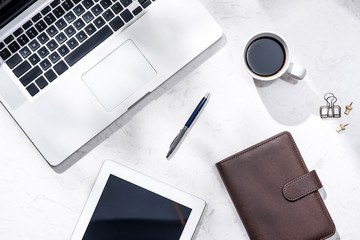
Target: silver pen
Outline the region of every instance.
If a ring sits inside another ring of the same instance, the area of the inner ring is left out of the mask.
[[[210,94],[211,93],[207,93],[202,99],[184,126],[180,131],[171,144],[169,148],[169,150],[166,156],[166,158],[170,158],[169,157],[178,145],[188,129],[196,118],[199,113],[206,102]]]

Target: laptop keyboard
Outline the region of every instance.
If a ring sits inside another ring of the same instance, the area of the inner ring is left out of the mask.
[[[0,44],[0,56],[5,62],[26,89],[31,96],[35,96],[37,94],[109,37],[115,32],[120,30],[131,20],[156,0],[55,0],[24,24],[12,34],[4,39]]]

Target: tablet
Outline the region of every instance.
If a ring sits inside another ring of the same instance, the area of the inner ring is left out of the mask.
[[[112,161],[106,160],[103,165],[94,186],[86,203],[72,236],[71,240],[85,239],[83,240],[99,239],[106,240],[110,239],[133,240],[151,239],[158,240],[188,240],[192,238],[205,206],[205,202],[200,199],[131,169]]]

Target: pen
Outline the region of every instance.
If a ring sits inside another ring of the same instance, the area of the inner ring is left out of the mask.
[[[188,129],[196,118],[199,113],[206,102],[210,94],[211,93],[207,93],[202,99],[195,109],[194,111],[184,126],[180,131],[171,144],[169,148],[169,150],[166,156],[167,159],[172,153],[180,142],[183,137]]]

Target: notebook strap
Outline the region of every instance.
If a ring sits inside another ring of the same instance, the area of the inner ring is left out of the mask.
[[[315,170],[312,171],[293,180],[285,184],[283,188],[283,195],[287,200],[291,201],[295,201],[322,188],[322,184]]]

